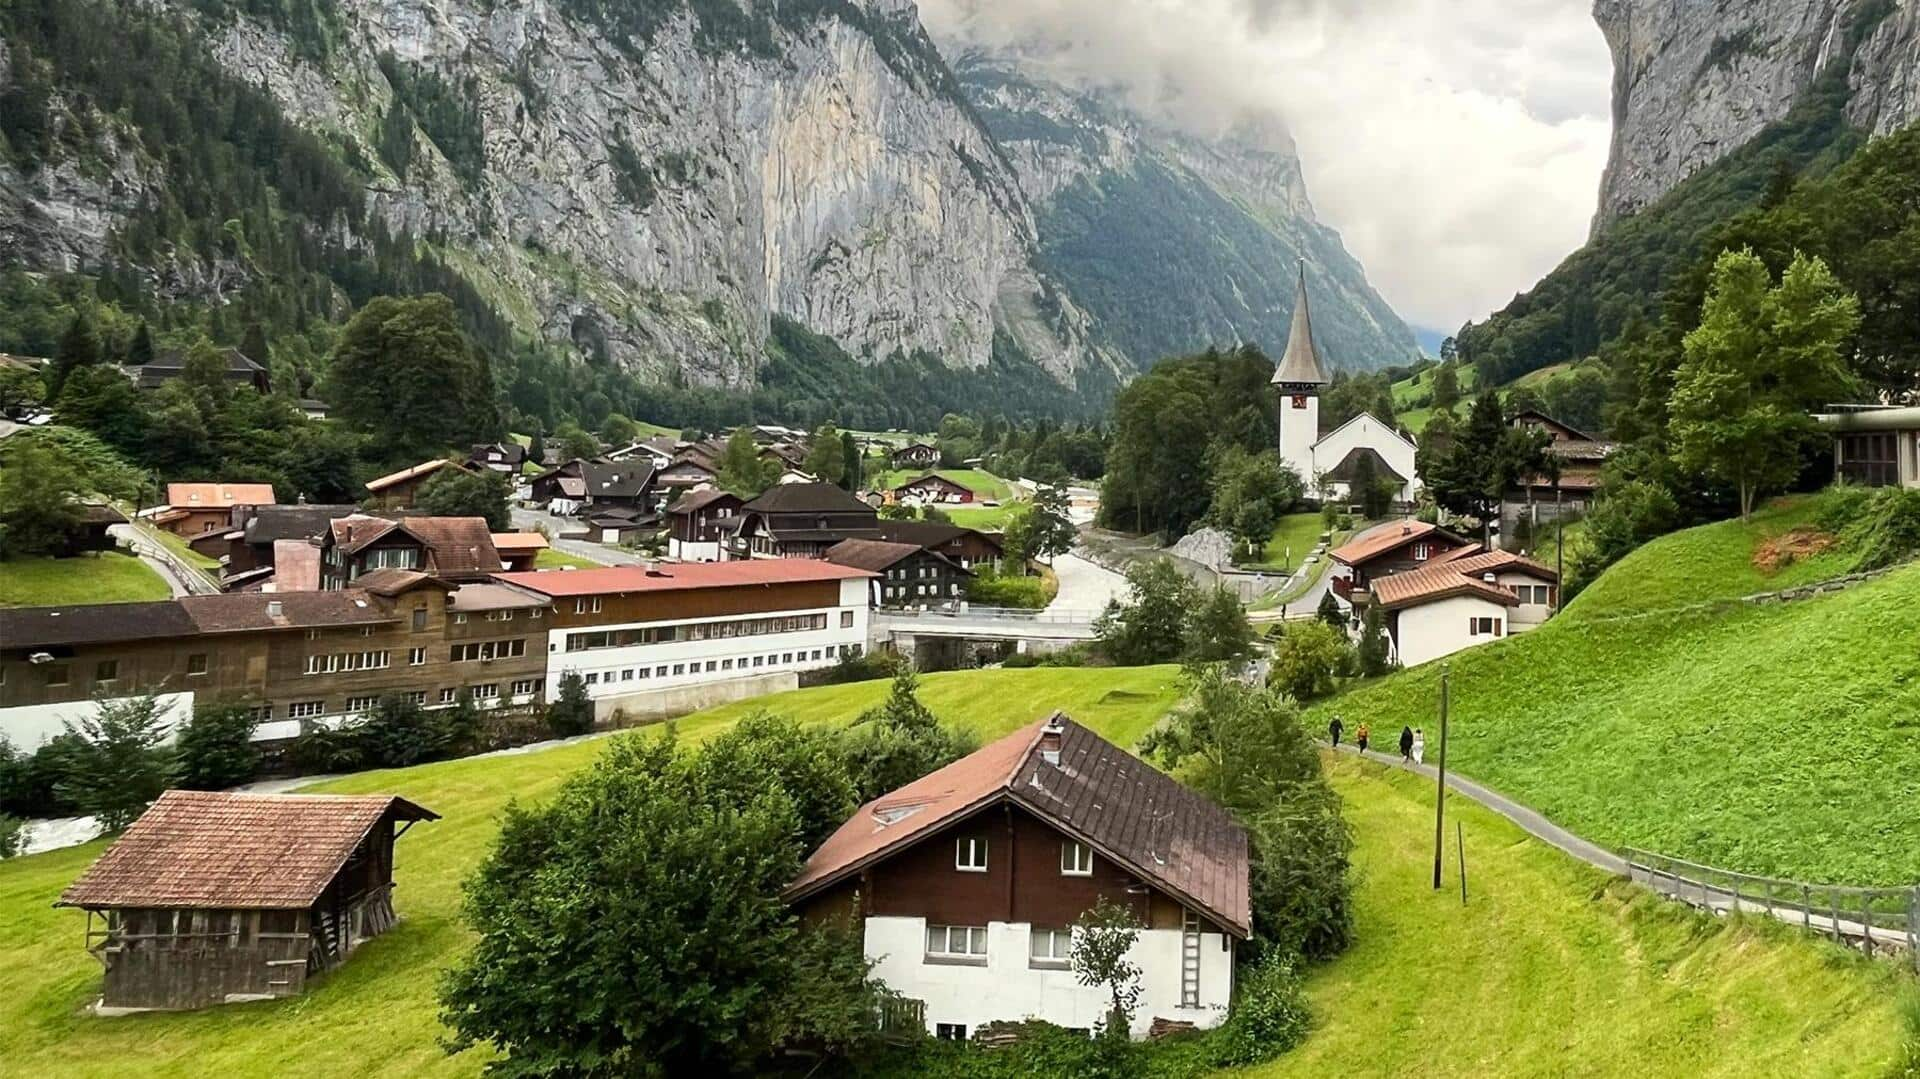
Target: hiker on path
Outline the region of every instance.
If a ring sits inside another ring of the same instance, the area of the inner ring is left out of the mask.
[[[1412,758],[1416,765],[1424,763],[1425,739],[1423,729],[1415,729],[1412,744]]]
[[[1414,746],[1414,734],[1410,727],[1403,726],[1399,741],[1399,747],[1403,762],[1411,762]]]
[[[1370,726],[1363,720],[1356,730],[1356,743],[1362,755],[1367,751],[1370,737]]]
[[[1339,716],[1335,715],[1332,719],[1329,725],[1329,730],[1332,746],[1339,747],[1341,737],[1343,730],[1343,724]]]

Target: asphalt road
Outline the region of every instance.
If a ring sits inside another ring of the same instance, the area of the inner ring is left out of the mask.
[[[644,556],[618,547],[600,544],[584,539],[584,527],[580,522],[565,518],[559,518],[545,512],[515,507],[512,511],[512,522],[516,529],[527,531],[534,530],[543,525],[555,537],[551,542],[553,549],[570,556],[605,566],[626,566],[639,565],[647,561]]]
[[[1103,611],[1112,599],[1126,599],[1129,587],[1125,577],[1069,552],[1056,558],[1052,566],[1060,585],[1056,598],[1046,609],[1048,613]]]

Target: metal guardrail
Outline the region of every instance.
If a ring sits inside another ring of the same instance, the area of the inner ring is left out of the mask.
[[[1849,945],[1857,944],[1866,954],[1903,952],[1916,971],[1920,973],[1920,885],[1886,888],[1817,884],[1741,873],[1635,848],[1622,850],[1630,878],[1663,895],[1709,911],[1763,914]]]
[[[223,590],[219,579],[182,559],[157,536],[155,527],[149,522],[130,517],[129,521],[135,538],[132,545],[135,554],[152,557],[164,563],[187,588],[189,592],[196,595],[218,594]]]

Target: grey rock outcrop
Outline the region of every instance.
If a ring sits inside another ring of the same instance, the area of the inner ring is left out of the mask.
[[[1854,125],[1873,134],[1885,134],[1920,119],[1920,0],[1742,0],[1732,3],[1697,0],[1596,0],[1594,13],[1614,55],[1613,139],[1594,230],[1659,199],[1688,176],[1736,149],[1801,102],[1831,64],[1846,63],[1847,116]]]

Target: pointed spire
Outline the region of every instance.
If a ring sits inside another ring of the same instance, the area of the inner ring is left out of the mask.
[[[1296,301],[1287,348],[1272,380],[1272,384],[1286,386],[1325,386],[1329,381],[1314,341],[1305,278],[1305,260],[1302,258]]]

